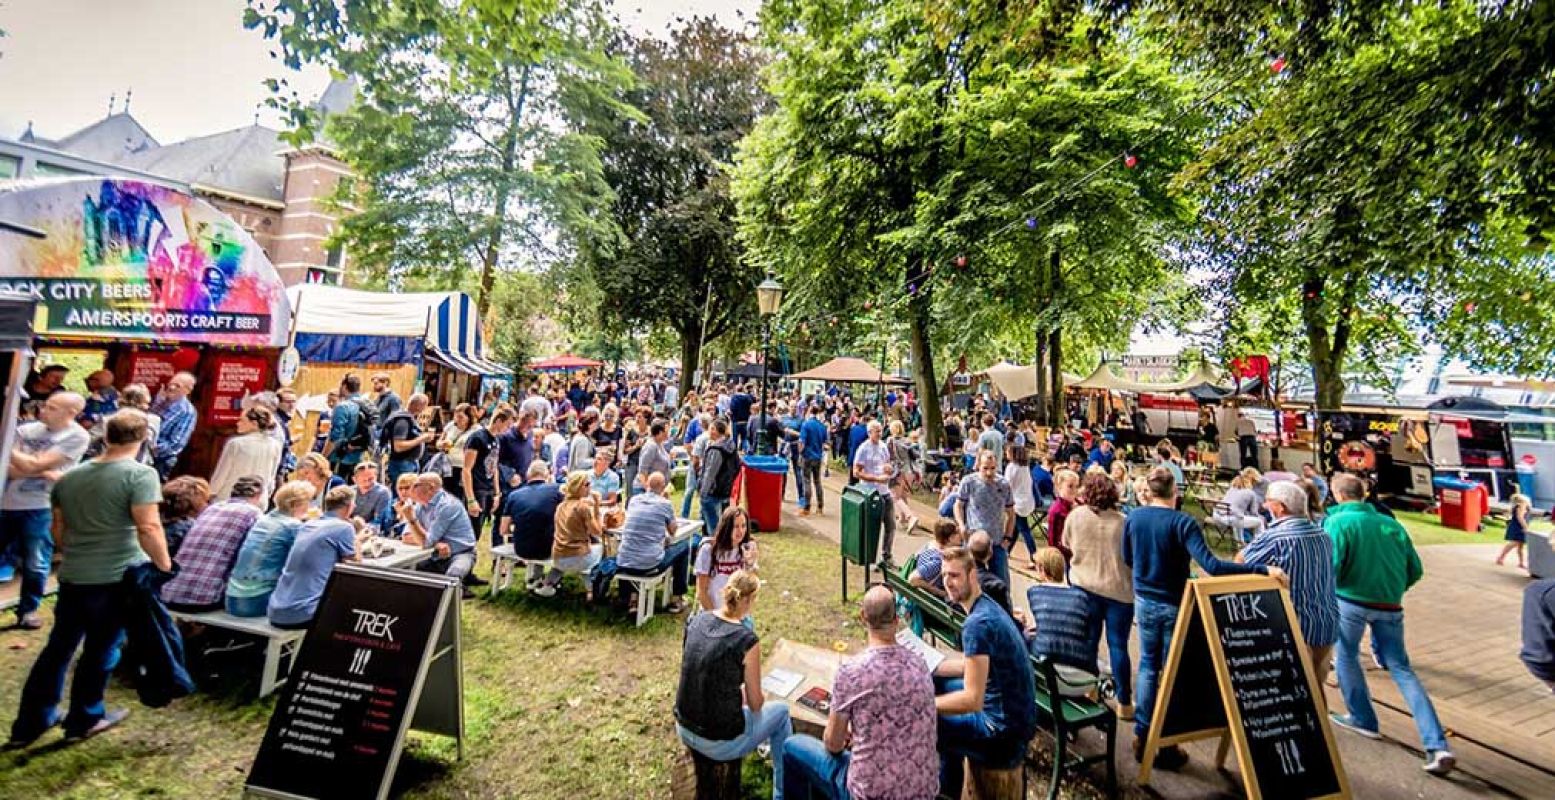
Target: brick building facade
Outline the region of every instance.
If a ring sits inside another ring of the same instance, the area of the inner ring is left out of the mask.
[[[342,180],[351,180],[352,173],[325,142],[292,147],[281,138],[281,132],[257,125],[161,145],[130,113],[127,107],[56,141],[40,138],[29,128],[16,140],[0,138],[0,179],[70,175],[127,175],[176,185],[210,202],[232,218],[255,238],[287,285],[307,282],[342,285],[348,255],[327,243],[336,226],[340,208],[332,201]],[[333,81],[314,106],[323,117],[347,109],[355,96],[351,81]]]

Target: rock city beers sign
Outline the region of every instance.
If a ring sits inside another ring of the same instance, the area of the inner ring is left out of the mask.
[[[284,347],[288,314],[284,289],[271,264],[250,235],[228,217],[200,199],[160,185],[120,179],[83,178],[66,180],[16,181],[0,191],[0,216],[45,231],[45,238],[9,237],[0,238],[0,290],[30,295],[37,301],[36,331],[39,335],[108,337],[128,339]]]

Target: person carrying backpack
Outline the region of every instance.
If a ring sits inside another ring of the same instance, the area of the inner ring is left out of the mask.
[[[741,467],[741,459],[734,442],[729,436],[729,422],[723,418],[717,418],[712,424],[709,434],[709,440],[702,459],[702,470],[698,477],[697,483],[701,498],[702,515],[707,536],[712,537],[725,509],[729,504],[735,480]]]
[[[374,433],[380,421],[376,405],[360,396],[360,377],[349,373],[342,380],[339,390],[339,400],[331,413],[331,424],[329,438],[324,451],[337,475],[348,481],[356,466],[374,443]]]
[[[429,400],[425,394],[413,394],[403,409],[393,413],[383,421],[377,444],[379,451],[385,454],[387,459],[386,473],[388,486],[395,486],[400,475],[421,471],[427,445],[437,438],[436,432],[423,432],[416,419],[427,407]]]

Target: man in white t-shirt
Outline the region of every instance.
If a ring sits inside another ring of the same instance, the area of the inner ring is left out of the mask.
[[[560,457],[567,449],[567,437],[558,431],[554,421],[548,421],[542,424],[542,430],[543,434],[541,459],[555,466],[556,474],[552,477],[563,478],[565,468]]]
[[[0,503],[0,553],[8,552],[15,545],[23,577],[16,613],[19,627],[26,630],[39,630],[43,624],[38,612],[51,567],[54,545],[51,531],[52,517],[50,494],[55,482],[81,459],[90,442],[90,434],[74,421],[84,408],[84,398],[77,393],[59,392],[50,396],[39,408],[37,421],[19,426],[10,462],[10,476]]]
[[[550,419],[552,412],[551,404],[544,396],[540,394],[537,387],[531,386],[526,397],[520,406],[520,412],[532,412],[535,416],[536,424],[543,426]]]

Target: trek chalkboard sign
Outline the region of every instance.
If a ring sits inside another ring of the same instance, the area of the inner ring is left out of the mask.
[[[354,565],[339,565],[329,579],[313,627],[306,635],[245,785],[249,796],[280,798],[381,799],[387,797],[406,734],[411,728],[458,737],[462,754],[462,691],[459,662],[459,582],[440,576]]]
[[[1312,800],[1350,797],[1349,786],[1325,712],[1319,703],[1310,658],[1287,593],[1276,580],[1261,576],[1231,576],[1191,580],[1185,593],[1145,747],[1139,782],[1147,785],[1153,760],[1160,747],[1204,738],[1221,737],[1217,766],[1222,766],[1229,748],[1235,746],[1247,797],[1257,800]]]

